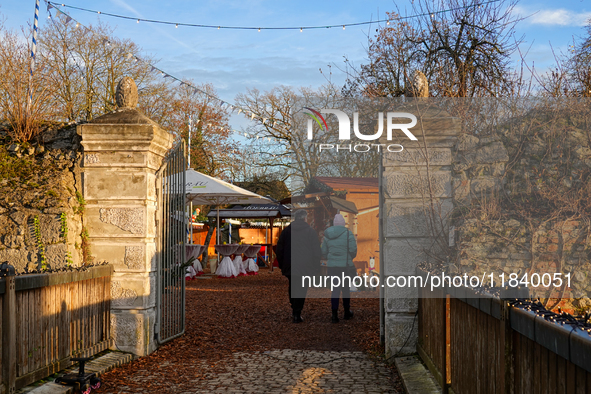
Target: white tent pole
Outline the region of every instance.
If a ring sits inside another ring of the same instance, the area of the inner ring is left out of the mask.
[[[217,221],[216,238],[216,242],[219,246],[220,234],[220,229],[219,210],[219,205],[217,205]],[[217,260],[218,266],[220,261],[219,256],[219,251],[217,254]]]
[[[193,244],[193,222],[192,217],[193,209],[192,200],[190,203],[190,211],[189,215],[190,225],[190,244]]]
[[[188,127],[189,131],[188,132],[188,164],[187,169],[190,169],[191,163],[191,144],[192,124],[192,118],[193,117],[189,116]]]

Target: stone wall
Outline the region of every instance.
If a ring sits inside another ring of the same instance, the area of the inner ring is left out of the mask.
[[[542,298],[547,307],[578,313],[591,308],[591,284],[589,280],[591,249],[591,109],[585,102],[563,103],[539,101],[533,103],[521,102],[516,107],[521,114],[489,113],[506,118],[463,121],[437,109],[437,103],[424,102],[423,121],[410,130],[418,137],[419,142],[399,141],[405,148],[402,153],[385,153],[383,157],[382,192],[382,229],[383,279],[413,274],[418,265],[449,274],[494,274],[494,285],[500,285],[499,276],[505,273],[505,285],[511,273],[519,277],[557,273],[570,276],[570,286],[530,288],[531,293]],[[386,354],[414,352],[417,326],[413,316],[417,308],[416,291],[385,287],[384,301]],[[407,111],[417,115],[420,103]]]
[[[42,135],[38,143],[20,145],[12,143],[2,143],[6,139],[4,134],[0,129],[0,262],[7,261],[15,266],[17,273],[33,272],[41,269],[43,265],[48,270],[62,269],[68,266],[77,267],[83,265],[83,241],[81,235],[83,231],[82,217],[83,211],[81,168],[82,149],[75,125],[55,124],[48,127]],[[42,250],[45,258],[45,264],[42,264]]]
[[[555,287],[529,286],[531,295],[545,299],[547,306],[575,313],[582,312],[590,307],[591,282],[587,279],[590,271],[591,236],[590,225],[591,219],[589,179],[591,175],[591,154],[587,111],[580,112],[574,105],[575,115],[566,110],[557,113],[533,111],[502,124],[486,137],[463,134],[459,136],[454,155],[454,197],[457,246],[453,271],[462,272],[495,274],[495,285],[501,285],[499,274],[517,274],[520,280],[526,273],[529,280],[532,274],[557,273],[571,276],[570,286]]]
[[[505,172],[505,166],[509,158],[500,136],[496,135],[479,138],[473,135],[461,133],[453,151],[453,179],[454,201],[455,205],[460,206],[470,204],[472,199],[481,200],[494,193],[498,193],[503,185]]]
[[[514,219],[494,221],[480,221],[476,219],[467,219],[458,231],[458,264],[459,272],[485,272],[494,274],[497,287],[501,285],[500,275],[505,273],[505,285],[509,274],[516,273],[520,281],[525,273],[529,282],[535,272],[539,275],[559,273],[570,274],[571,286],[564,286],[560,288],[530,285],[530,295],[544,298],[552,298],[557,299],[548,305],[554,308],[560,307],[571,313],[585,312],[591,305],[588,297],[591,292],[591,284],[588,279],[588,274],[591,270],[588,237],[588,225],[576,220],[542,221],[538,220],[530,227]]]

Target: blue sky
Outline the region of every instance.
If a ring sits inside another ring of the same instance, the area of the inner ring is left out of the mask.
[[[66,8],[61,8],[83,24],[95,23],[98,18],[116,28],[115,35],[133,40],[147,53],[160,60],[157,67],[175,76],[191,78],[198,83],[212,83],[221,98],[232,103],[236,94],[250,88],[267,90],[277,85],[318,87],[329,79],[340,85],[346,80],[342,70],[345,56],[357,65],[364,62],[368,36],[375,34],[376,25],[369,26],[297,31],[240,31],[167,26],[118,19]],[[63,0],[64,4],[141,18],[216,25],[235,25],[259,27],[339,24],[382,19],[387,11],[394,11],[397,5],[403,15],[409,1],[352,0],[336,1],[279,1],[259,0],[251,1],[229,0],[178,1],[126,0]],[[541,1],[524,0],[518,3],[518,12],[523,16],[535,14],[518,25],[517,34],[526,36],[522,51],[529,50],[527,60],[539,70],[553,65],[552,47],[556,53],[564,52],[575,37],[583,35],[585,21],[591,18],[591,2],[587,0]],[[0,11],[6,27],[17,28],[31,24],[35,0],[1,0]],[[40,25],[48,24],[46,6],[41,0]]]

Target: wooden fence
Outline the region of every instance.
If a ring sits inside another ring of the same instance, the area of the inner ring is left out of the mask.
[[[12,322],[2,320],[0,327],[0,355],[3,368],[0,368],[0,382],[8,382],[10,376],[3,376],[12,364],[12,370],[16,374],[12,378],[17,389],[57,372],[71,365],[70,357],[84,357],[96,354],[108,348],[111,344],[110,333],[110,285],[112,268],[108,266],[91,267],[87,271],[18,276],[14,278],[15,288],[16,313],[9,315],[15,320],[16,330],[12,339],[1,331]],[[7,279],[0,280],[0,317],[4,303]],[[7,356],[8,345],[13,341],[16,345],[13,356]],[[5,385],[0,383],[0,394],[6,391]]]
[[[444,391],[460,394],[483,393],[591,393],[591,334],[566,324],[562,325],[548,321],[532,312],[509,306],[507,302],[493,297],[477,298],[467,289],[448,289],[447,293],[442,291],[436,299],[433,294],[420,290],[419,307],[419,339],[417,348],[420,356],[432,372]]]

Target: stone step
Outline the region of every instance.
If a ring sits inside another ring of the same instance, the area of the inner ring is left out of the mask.
[[[408,394],[437,394],[441,393],[441,389],[430,372],[421,362],[417,356],[407,356],[405,357],[400,357],[395,359],[395,364],[402,379],[405,389]]]

